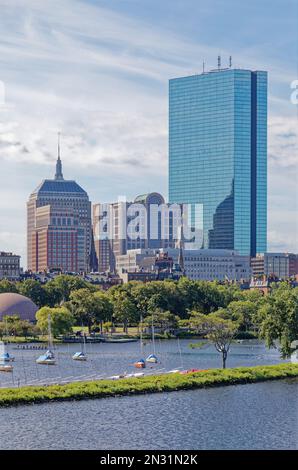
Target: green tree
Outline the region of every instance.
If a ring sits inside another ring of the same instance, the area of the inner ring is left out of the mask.
[[[59,275],[50,281],[46,284],[45,289],[48,295],[48,300],[50,305],[54,305],[63,303],[68,301],[72,292],[83,288],[92,291],[96,290],[94,286],[77,276],[67,275]]]
[[[32,279],[28,279],[24,281],[19,283],[18,286],[19,293],[31,299],[37,306],[41,307],[46,305],[47,303],[47,294],[40,282]]]
[[[138,322],[140,316],[137,308],[134,301],[123,291],[119,290],[114,292],[112,298],[114,317],[115,321],[123,324],[123,332],[127,333],[129,324]]]
[[[194,320],[196,321],[196,325],[199,332],[206,337],[209,341],[213,343],[216,349],[222,356],[222,366],[225,370],[226,366],[226,363],[231,344],[238,330],[238,323],[223,318],[222,314],[218,316],[217,311],[208,315],[197,313],[198,314],[193,313]]]
[[[95,314],[96,316],[95,321],[99,322],[100,323],[100,327],[101,335],[103,332],[103,324],[108,322],[112,324],[111,322],[113,314],[113,305],[106,293],[99,291],[92,294],[94,295],[95,307]]]
[[[101,324],[101,333],[102,331],[102,325],[104,321],[111,320],[113,311],[113,305],[106,293],[99,291],[93,292],[88,288],[84,288],[74,291],[70,295],[70,301],[66,304],[73,313],[74,314],[78,324],[84,324],[88,326],[89,333],[91,333],[92,328],[98,324]]]
[[[43,307],[37,311],[36,316],[37,322],[37,326],[45,335],[48,330],[48,315],[51,319],[51,327],[52,333],[54,337],[71,332],[72,328],[74,324],[74,317],[70,311],[66,307],[61,307],[53,308],[47,307]]]
[[[17,285],[16,283],[3,279],[4,280],[0,280],[0,293],[16,293],[18,292]]]
[[[239,286],[226,284],[227,285],[222,285],[215,281],[211,282],[205,281],[193,281],[186,278],[181,278],[178,283],[178,289],[180,293],[180,297],[186,311],[196,310],[202,313],[208,314],[217,310],[220,308],[226,308],[231,301],[239,299],[240,294]]]
[[[167,310],[174,314],[183,315],[185,311],[181,297],[177,286],[177,282],[172,281],[154,281],[147,283],[137,283],[133,284],[130,291],[130,295],[137,307],[140,313],[144,317],[149,314],[153,310],[157,309],[166,311]]]
[[[29,337],[37,337],[40,332],[38,328],[30,322],[26,320],[22,320],[19,315],[13,315],[9,316],[4,316],[3,320],[0,324],[0,336],[2,337],[6,335],[10,336]]]
[[[291,342],[298,339],[298,288],[292,288],[288,283],[282,283],[279,287],[273,290],[271,295],[266,296],[265,300],[261,305],[256,316],[256,320],[259,324],[259,335],[261,339],[265,339],[268,348],[276,346],[276,341],[278,341],[281,354],[283,358],[290,356],[291,352]]]
[[[226,309],[224,309],[225,315],[224,315],[226,319],[230,319],[238,322],[240,331],[248,331],[254,327],[254,321],[255,315],[258,309],[258,304],[249,300],[237,300],[239,301],[234,301],[230,303]]]
[[[168,332],[169,333],[173,332],[178,326],[178,321],[179,319],[180,318],[168,311],[155,310],[155,311],[150,314],[152,315],[147,316],[145,319],[143,324],[147,326],[147,327],[151,327],[153,322],[154,327],[159,329],[162,333]]]

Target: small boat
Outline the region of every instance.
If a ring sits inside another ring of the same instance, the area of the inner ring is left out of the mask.
[[[73,360],[80,361],[87,361],[87,357],[85,353],[83,352],[76,352],[72,357]]]
[[[80,361],[87,361],[86,346],[86,339],[84,334],[83,336],[83,347],[82,351],[78,352],[75,353],[72,357],[73,360]]]
[[[298,349],[294,351],[291,355],[291,362],[297,364],[298,362]]]
[[[140,373],[135,373],[127,374],[126,373],[125,378],[139,378],[144,376],[144,373],[142,372],[138,372]]]
[[[45,354],[42,355],[37,358],[36,362],[37,364],[46,365],[55,365],[56,363],[55,357],[54,354],[51,349],[53,345],[52,343],[51,324],[51,318],[49,314],[48,316],[48,349]]]
[[[13,371],[13,367],[10,363],[9,365],[8,362],[12,362],[14,359],[14,357],[9,355],[9,353],[5,351],[5,346],[2,342],[2,344],[0,344],[1,348],[0,353],[1,354],[0,359],[0,371],[3,372],[11,372]]]
[[[13,370],[13,366],[9,364],[1,363],[0,364],[0,371],[3,372],[12,372]]]
[[[140,347],[141,355],[143,355],[143,345],[142,328],[142,315],[140,318]],[[134,365],[134,367],[138,368],[142,368],[142,369],[146,367],[146,363],[144,359],[140,359],[140,360],[135,362]]]
[[[146,362],[150,363],[154,363],[155,364],[159,362],[157,357],[155,353],[156,353],[155,342],[155,336],[154,323],[154,319],[152,314],[152,323],[151,327],[152,333],[152,338],[153,354],[151,354],[146,358]]]
[[[146,362],[151,363],[158,363],[158,359],[156,355],[155,354],[151,354],[146,358]]]
[[[38,358],[36,361],[37,364],[48,365],[55,365],[56,363],[55,357],[52,351],[51,350],[47,350],[45,354],[38,357]]]
[[[15,359],[15,357],[11,355],[7,352],[3,353],[0,357],[0,362],[13,362]]]
[[[144,359],[140,359],[140,360],[134,363],[134,366],[137,368],[145,368],[146,366],[145,360]]]

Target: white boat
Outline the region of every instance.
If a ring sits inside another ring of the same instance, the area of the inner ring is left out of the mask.
[[[53,346],[52,342],[51,325],[51,318],[49,314],[48,317],[48,349],[45,354],[42,355],[37,358],[36,363],[42,365],[55,365],[56,363],[55,357],[53,352],[51,350]]]
[[[13,362],[15,359],[15,357],[11,355],[7,352],[3,353],[0,357],[0,361],[1,363],[4,362]]]
[[[298,349],[294,351],[291,355],[291,362],[296,364],[297,362],[298,364]]]
[[[80,361],[87,361],[87,357],[84,352],[76,352],[72,357],[73,360]]]
[[[11,364],[1,363],[0,364],[0,371],[3,372],[12,372],[13,370],[13,366]]]
[[[140,373],[135,373],[127,374],[126,373],[125,378],[136,378],[143,377],[145,374],[142,372],[138,372]]]
[[[80,361],[87,361],[86,346],[86,341],[84,333],[83,336],[83,350],[79,352],[76,352],[72,357],[73,360]]]
[[[146,362],[148,363],[152,363],[157,364],[159,361],[156,355],[155,340],[155,336],[154,323],[153,314],[152,316],[152,323],[151,327],[152,333],[152,338],[153,354],[151,354],[146,358]]]
[[[155,354],[151,354],[146,358],[146,362],[151,363],[158,363],[158,359],[156,355]]]
[[[9,355],[9,353],[5,351],[5,344],[1,342],[0,345],[0,371],[3,372],[12,372],[13,370],[13,366],[10,364],[7,363],[14,361],[14,357]]]
[[[55,365],[56,363],[55,357],[53,352],[51,350],[47,350],[46,353],[38,357],[38,358],[36,361],[37,364],[48,365]]]

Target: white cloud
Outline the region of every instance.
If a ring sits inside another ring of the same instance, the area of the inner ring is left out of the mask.
[[[298,121],[296,117],[275,116],[270,118],[269,123],[269,153],[268,155],[269,159],[273,160],[276,165],[282,167],[293,167],[294,173],[297,168],[298,160]]]
[[[105,8],[76,0],[2,0],[0,25],[3,39],[0,44],[0,78],[6,85],[6,106],[0,110],[0,161],[3,169],[16,168],[17,164],[30,165],[31,173],[26,172],[26,180],[18,180],[18,202],[27,200],[29,189],[37,186],[41,173],[45,177],[52,174],[56,151],[56,133],[61,129],[63,162],[68,170],[65,176],[80,180],[82,173],[98,177],[98,185],[103,186],[109,181],[108,189],[116,194],[119,180],[135,178],[147,188],[148,180],[153,187],[158,179],[163,181],[160,190],[166,195],[167,165],[167,80],[172,77],[200,72],[203,57],[209,65],[216,61],[218,49],[180,36],[175,32],[160,28],[145,21],[133,19]],[[277,95],[275,87],[269,98],[275,115],[270,115],[269,132],[269,180],[270,196],[282,192],[280,184],[270,184],[278,178],[293,182],[295,175],[294,168],[297,156],[297,124],[289,111],[294,106]],[[239,65],[263,68],[256,46],[243,52]],[[270,80],[284,85],[292,80],[291,72],[270,64]],[[274,214],[270,223],[271,234],[280,230],[278,219]],[[10,193],[10,182],[6,179],[1,186],[1,198]],[[288,232],[293,223],[288,213],[284,224]],[[15,249],[19,249],[18,236],[10,238]],[[287,191],[296,192],[292,183],[287,185]],[[7,202],[7,207],[15,205],[12,197]],[[227,56],[231,53],[222,48],[221,53]],[[108,192],[104,200],[111,198]]]

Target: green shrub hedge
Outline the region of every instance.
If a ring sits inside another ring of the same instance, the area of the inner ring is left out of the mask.
[[[127,395],[132,395],[159,392],[169,392],[173,391],[209,387],[253,383],[262,381],[282,379],[298,377],[298,365],[289,363],[270,366],[244,367],[225,369],[215,369],[187,374],[183,375],[178,373],[152,376],[146,376],[139,378],[129,378],[117,380],[105,380],[71,383],[64,385],[34,386],[0,389],[0,406],[8,406],[20,404],[29,404],[53,401],[74,400],[97,398],[103,398],[112,396]]]

